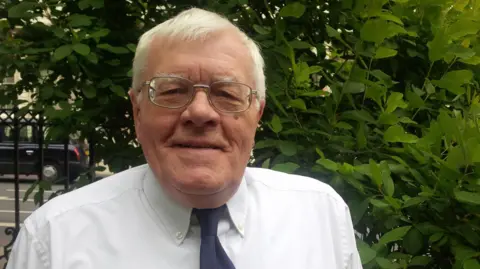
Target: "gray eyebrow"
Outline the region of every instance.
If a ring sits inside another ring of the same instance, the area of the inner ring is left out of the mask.
[[[179,77],[186,78],[183,74],[179,73],[168,73],[160,72],[156,72],[155,71],[154,76],[174,76]]]
[[[235,76],[227,75],[214,75],[213,77],[212,75],[213,81],[216,81],[235,82],[238,82],[238,80]],[[181,73],[169,73],[161,72],[157,72],[153,74],[155,75],[153,76],[169,76],[180,77],[186,79],[188,79],[188,77]]]

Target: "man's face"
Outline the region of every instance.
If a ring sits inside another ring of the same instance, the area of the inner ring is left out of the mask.
[[[141,102],[137,104],[135,93],[131,91],[132,102],[137,136],[149,164],[162,186],[173,198],[187,206],[196,207],[212,207],[219,206],[227,201],[236,190],[241,180],[253,146],[256,128],[263,112],[264,102],[258,110],[256,96],[253,96],[250,108],[245,112],[234,114],[219,113],[210,105],[205,91],[197,91],[190,105],[181,109],[169,109],[156,106],[149,101],[144,87]],[[236,34],[229,32],[221,32],[210,37],[205,41],[184,42],[177,40],[155,39],[151,45],[144,80],[148,80],[159,74],[172,74],[179,75],[196,83],[208,84],[223,78],[231,78],[255,88],[251,70],[253,65],[247,49]],[[202,145],[216,148],[201,148]]]

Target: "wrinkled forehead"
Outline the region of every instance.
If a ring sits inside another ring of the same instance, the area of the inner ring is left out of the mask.
[[[153,39],[149,50],[146,73],[150,77],[161,74],[172,74],[184,77],[194,81],[207,83],[216,80],[228,80],[249,83],[253,83],[253,75],[252,71],[253,63],[247,48],[239,36],[233,32],[220,32],[213,33],[205,39],[195,40],[183,40],[179,38],[171,37],[158,37]]]

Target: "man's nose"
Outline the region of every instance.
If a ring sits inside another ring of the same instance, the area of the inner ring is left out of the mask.
[[[208,125],[212,126],[217,124],[219,122],[220,116],[218,112],[212,107],[208,99],[207,90],[203,88],[197,88],[193,97],[192,101],[182,114],[181,118],[183,122],[188,124],[192,124],[196,126],[203,126]]]

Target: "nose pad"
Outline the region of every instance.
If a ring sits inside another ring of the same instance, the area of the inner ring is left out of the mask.
[[[149,87],[148,94],[148,95],[151,100],[154,99],[155,95],[155,93],[154,89],[150,88]]]
[[[192,98],[191,103],[194,103],[196,100],[197,96],[199,92],[203,92],[205,97],[206,102],[210,105],[210,102],[208,94],[209,89],[207,85],[195,85],[194,88],[194,92]]]
[[[198,105],[197,102],[201,102],[202,105],[206,105],[211,106],[209,99],[208,93],[208,89],[204,88],[199,88],[201,89],[196,88],[199,90],[195,90],[191,101],[189,106],[193,105],[191,104]],[[202,94],[198,94],[202,92],[203,92],[203,98],[198,96]],[[204,100],[199,100],[202,99]]]

